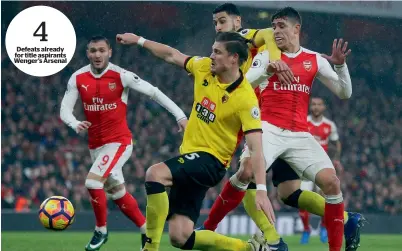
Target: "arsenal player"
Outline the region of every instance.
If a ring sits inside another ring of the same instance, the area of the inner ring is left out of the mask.
[[[337,169],[341,168],[340,162],[341,148],[341,144],[335,123],[324,116],[324,114],[326,107],[323,99],[319,97],[312,97],[310,103],[310,110],[311,114],[307,118],[309,131],[326,152],[328,152],[329,141],[335,142],[336,146],[336,152],[333,161],[335,168]],[[299,214],[303,224],[304,229],[300,243],[303,244],[308,244],[311,231],[309,221],[309,212],[300,208]],[[315,189],[317,192],[322,193],[320,189],[311,181],[306,180],[302,180],[300,189],[306,191],[312,191]],[[325,222],[322,218],[320,226],[320,239],[323,243],[327,243],[327,232],[325,226]]]
[[[92,238],[86,247],[86,251],[97,250],[108,240],[107,221],[107,199],[106,194],[107,192],[123,213],[141,229],[143,246],[146,240],[145,233],[145,218],[142,214],[134,197],[126,191],[122,168],[131,155],[133,150],[132,141],[132,135],[128,127],[126,115],[129,90],[132,89],[148,96],[160,104],[175,116],[181,131],[186,127],[187,119],[183,111],[170,99],[158,89],[139,77],[135,74],[109,62],[112,52],[109,41],[104,36],[96,36],[89,41],[87,47],[87,54],[90,64],[83,67],[74,73],[68,81],[67,90],[61,103],[60,116],[62,121],[78,133],[88,130],[88,145],[93,163],[86,178],[85,185],[89,192],[96,220],[95,230]],[[86,119],[85,121],[79,121],[73,114],[73,109],[79,96],[81,98]]]
[[[308,131],[307,113],[312,85],[315,78],[319,80],[341,99],[347,99],[351,97],[352,87],[346,60],[351,51],[347,49],[347,44],[341,39],[334,39],[331,56],[323,55],[309,50],[300,46],[301,17],[297,11],[289,6],[272,15],[272,24],[274,31],[275,42],[282,52],[281,61],[269,62],[269,52],[265,51],[259,54],[254,58],[252,66],[245,76],[252,83],[253,87],[259,87],[260,93],[261,116],[263,125],[263,150],[266,162],[266,168],[273,168],[273,184],[278,186],[278,192],[282,200],[288,205],[298,208],[302,208],[319,215],[324,216],[328,233],[329,251],[340,251],[345,233],[347,251],[357,250],[360,240],[360,229],[364,220],[361,214],[344,212],[343,197],[340,188],[340,183],[332,163],[325,151]],[[241,167],[237,173],[231,177],[231,182],[226,184],[220,198],[235,198],[245,196],[244,189],[249,184],[252,175],[249,158],[250,154],[247,147],[241,156]],[[316,182],[325,195],[325,199],[314,193],[300,190],[300,177]],[[289,66],[294,75],[293,84],[281,83],[275,73],[283,71],[286,67],[285,63]],[[250,210],[255,211],[255,205],[250,204],[253,200],[255,193],[251,193],[243,201],[250,215]],[[213,207],[214,214],[221,211],[225,211],[223,203],[219,203]],[[252,213],[255,223],[261,219],[261,213]],[[227,189],[230,185],[238,189]],[[333,69],[330,64],[334,65]]]

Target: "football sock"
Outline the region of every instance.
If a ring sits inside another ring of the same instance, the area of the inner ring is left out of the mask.
[[[275,228],[275,226],[270,223],[263,210],[257,210],[255,203],[256,191],[254,183],[250,183],[249,187],[246,192],[246,194],[243,200],[244,207],[247,213],[252,219],[256,224],[258,228],[262,231],[266,240],[268,244],[274,245],[279,243],[280,237]]]
[[[310,232],[309,216],[309,212],[308,211],[299,209],[299,215],[302,221],[303,226],[304,230],[305,231]]]
[[[238,206],[241,202],[245,194],[245,191],[233,186],[229,180],[225,185],[222,191],[218,197],[215,201],[211,209],[207,219],[204,223],[204,227],[208,230],[215,231],[218,225],[227,214]]]
[[[341,249],[344,236],[344,206],[342,194],[334,195],[326,196],[325,213],[324,218],[327,229],[328,235],[329,251],[340,251]]]
[[[91,198],[91,202],[94,212],[96,220],[96,226],[97,228],[102,230],[101,233],[106,233],[107,215],[107,199],[106,194],[103,189],[88,189]],[[105,228],[100,228],[103,227]]]
[[[286,199],[284,201],[285,204],[299,209],[308,211],[310,213],[320,216],[324,217],[325,205],[325,201],[324,197],[323,197],[317,193],[309,191],[298,189]],[[344,223],[345,225],[348,219],[348,213],[344,211]]]
[[[229,237],[207,230],[201,230],[202,231],[193,232],[194,236],[195,234],[194,244],[192,248],[193,250],[214,251],[251,251],[253,250],[250,244],[246,241],[242,241],[242,240]]]
[[[158,250],[160,243],[166,219],[168,215],[169,206],[168,197],[164,185],[160,183],[156,182],[146,182],[145,184],[147,196],[146,217],[146,234],[148,239],[145,245],[144,249],[151,251]]]
[[[122,197],[118,199],[114,200],[115,203],[120,209],[130,220],[134,222],[137,227],[141,228],[145,223],[145,218],[140,209],[136,200],[130,193],[126,192],[123,197]]]

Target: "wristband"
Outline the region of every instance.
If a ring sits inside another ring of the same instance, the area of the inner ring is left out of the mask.
[[[141,37],[140,37],[137,43],[139,46],[143,47],[146,40],[145,38]]]
[[[257,192],[259,190],[263,191],[267,191],[267,189],[266,185],[262,184],[257,184],[256,187]]]

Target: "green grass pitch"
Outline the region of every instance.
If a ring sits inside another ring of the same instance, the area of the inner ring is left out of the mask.
[[[68,230],[64,232],[2,232],[1,242],[1,250],[6,251],[84,251],[84,247],[89,240],[92,234],[90,231],[86,232],[69,232]],[[357,251],[398,251],[402,250],[402,235],[362,235],[361,247]],[[99,250],[104,251],[140,251],[140,236],[138,233],[116,232],[110,232],[108,242]],[[318,237],[311,237],[310,244],[302,246],[298,243],[300,236],[287,236],[285,239],[289,246],[289,250],[294,251],[328,251],[327,246],[319,242]],[[170,246],[167,234],[163,236],[160,251],[170,251],[179,250]],[[248,236],[243,236],[242,239],[248,239]]]

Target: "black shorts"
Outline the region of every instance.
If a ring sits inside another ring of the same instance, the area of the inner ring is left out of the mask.
[[[222,180],[226,173],[225,167],[217,158],[210,154],[205,152],[194,152],[172,158],[164,162],[169,168],[172,174],[173,180],[173,184],[170,190],[169,197],[169,213],[167,219],[168,221],[173,214],[186,215],[195,223],[199,217],[202,203],[208,189],[217,185]]]
[[[272,164],[268,170],[267,172],[272,169],[272,180],[275,187],[276,187],[281,183],[287,181],[296,180],[300,179],[300,178],[297,173],[293,170],[287,162],[279,158],[277,158]]]

